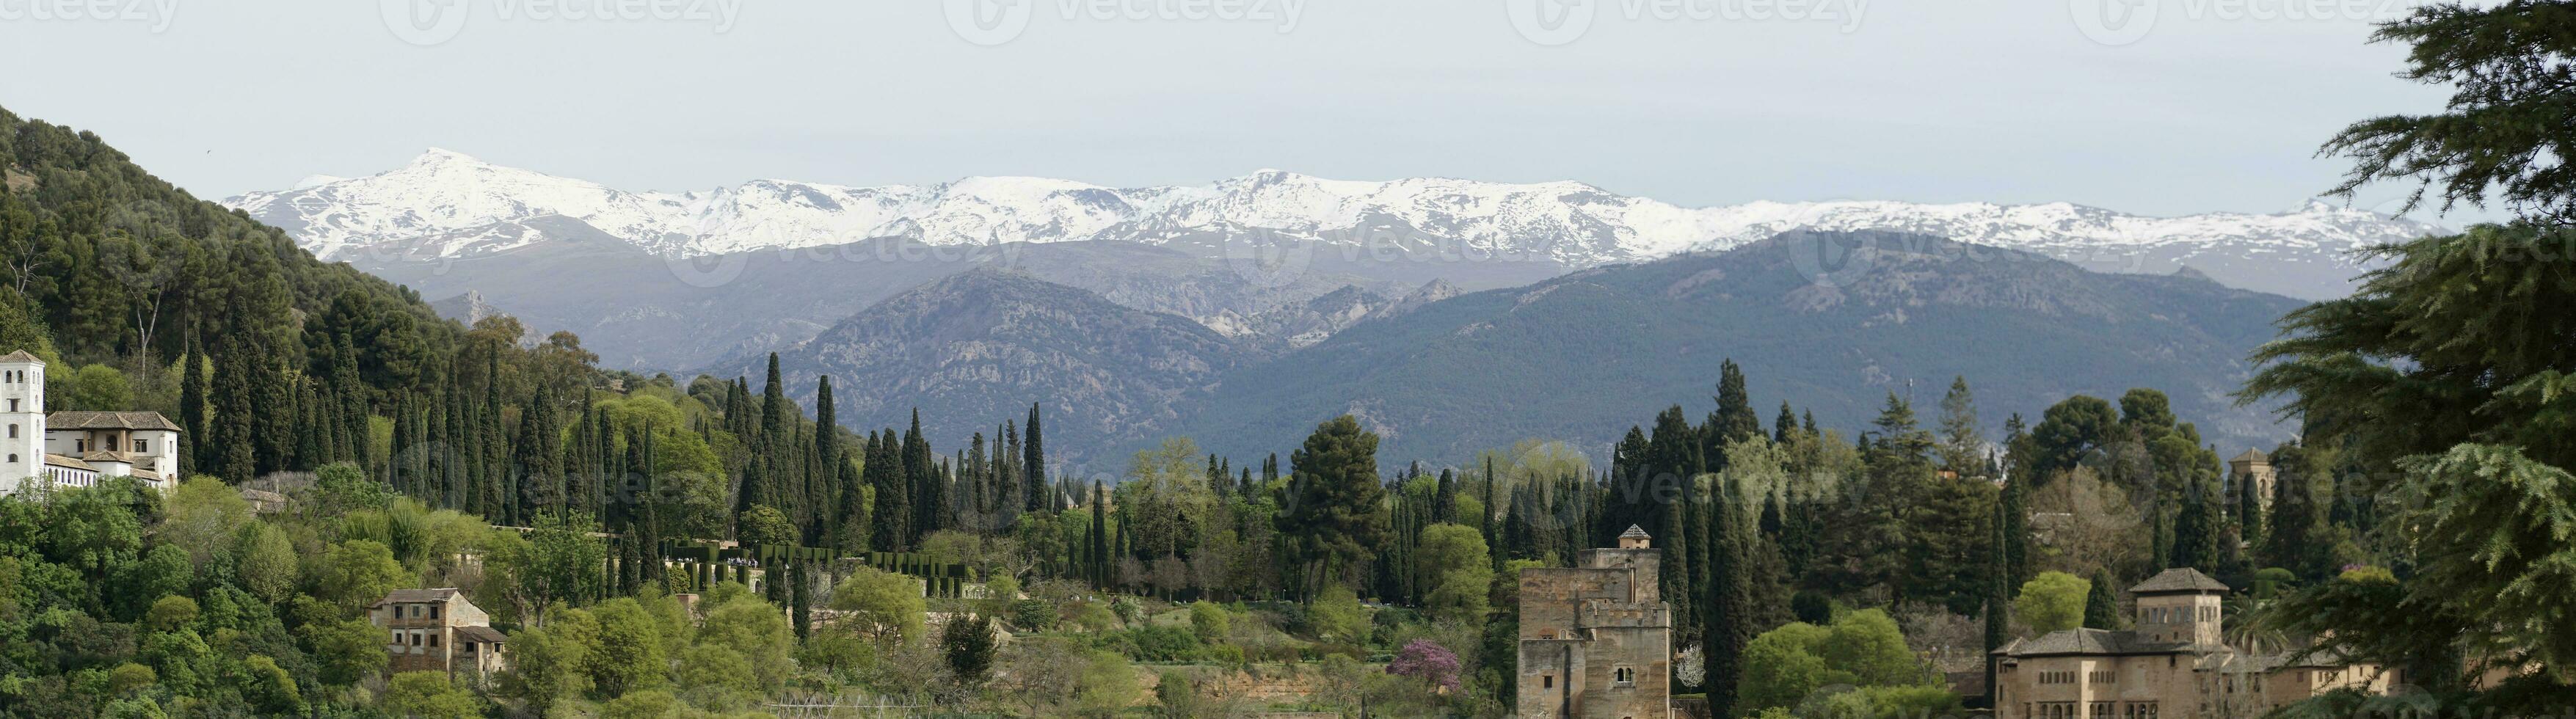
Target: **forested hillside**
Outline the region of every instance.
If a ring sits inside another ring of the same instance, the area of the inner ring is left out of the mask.
[[[1320,417],[1351,413],[1387,438],[1390,457],[1442,460],[1531,437],[1568,440],[1599,457],[1628,418],[1683,397],[1702,396],[1720,359],[1744,365],[1757,393],[1797,398],[1828,426],[1852,427],[1870,421],[1887,392],[1928,402],[1941,384],[1961,375],[1976,383],[1990,406],[2035,410],[2080,392],[2109,397],[2137,385],[2172,391],[2177,410],[2198,418],[2208,439],[2233,447],[2269,446],[2290,433],[2259,409],[2234,407],[2225,396],[2253,370],[2244,357],[2274,334],[2271,321],[2299,304],[2285,297],[2232,289],[2201,279],[2094,273],[2047,257],[1898,233],[1795,233],[1729,251],[1589,270],[1524,287],[1463,295],[1388,320],[1365,322],[1249,371],[1234,373],[1166,432],[1194,436],[1221,453],[1251,451]],[[1848,249],[1869,250],[1838,277],[1822,274],[1815,259]]]

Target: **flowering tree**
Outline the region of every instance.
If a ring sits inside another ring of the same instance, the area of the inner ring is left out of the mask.
[[[1441,645],[1428,639],[1415,639],[1404,646],[1387,668],[1388,673],[1420,680],[1453,692],[1460,688],[1460,662],[1454,653]]]

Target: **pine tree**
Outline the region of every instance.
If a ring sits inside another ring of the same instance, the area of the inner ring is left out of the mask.
[[[1727,466],[1725,452],[1729,444],[1761,435],[1760,422],[1756,411],[1752,406],[1746,386],[1746,379],[1739,366],[1730,359],[1721,362],[1721,377],[1715,398],[1717,406],[1706,421],[1705,432],[1707,439],[1701,454],[1706,468],[1713,470]]]
[[[1779,413],[1775,418],[1772,438],[1775,443],[1784,445],[1788,443],[1792,433],[1798,429],[1797,419],[1789,402],[1783,401]]]
[[[1939,453],[1942,469],[1961,477],[1977,477],[1983,474],[1984,441],[1981,435],[1972,393],[1963,376],[1957,376],[1941,401],[1942,414],[1939,423]]]

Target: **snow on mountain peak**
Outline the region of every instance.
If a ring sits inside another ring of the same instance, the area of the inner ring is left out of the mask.
[[[1576,267],[1650,259],[1681,252],[1731,248],[1794,229],[1909,231],[2069,258],[2112,252],[2151,253],[2170,259],[2213,253],[2337,253],[2363,244],[2408,239],[2440,228],[2314,200],[2281,214],[2216,213],[2168,218],[2136,216],[2065,202],[2013,206],[1982,202],[1927,204],[1884,201],[1773,202],[1694,208],[1617,194],[1571,179],[1520,185],[1437,177],[1370,181],[1331,180],[1271,168],[1198,186],[1115,188],[1056,178],[976,175],[941,184],[854,187],[771,179],[684,193],[629,192],[585,181],[490,164],[451,150],[431,148],[400,168],[364,178],[317,178],[288,190],[245,194],[225,202],[286,230],[319,256],[386,247],[451,256],[499,251],[546,239],[547,232],[492,230],[554,215],[575,220],[665,257],[821,246],[898,235],[938,246],[1107,239],[1161,242],[1196,232],[1268,231],[1351,242],[1340,233],[1394,229],[1444,244]]]

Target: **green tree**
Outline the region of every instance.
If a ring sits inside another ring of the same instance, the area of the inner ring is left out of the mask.
[[[940,641],[942,653],[953,676],[969,686],[982,684],[988,677],[993,663],[997,640],[990,617],[981,614],[961,613],[952,616],[943,628]]]
[[[2097,629],[2119,629],[2121,619],[2111,578],[2105,569],[2097,569],[2088,588],[2082,627]]]
[[[584,691],[589,685],[589,677],[585,669],[596,646],[596,625],[584,613],[572,620],[562,617],[542,628],[520,630],[511,634],[508,649],[511,660],[498,685],[500,694],[525,701],[532,712],[542,716],[548,714],[561,698]]]
[[[470,692],[451,683],[444,672],[428,671],[410,671],[395,674],[378,700],[377,709],[394,717],[437,719],[480,715],[482,703]]]
[[[1330,586],[1345,585],[1357,579],[1359,570],[1376,557],[1376,549],[1386,541],[1388,518],[1384,502],[1386,492],[1378,477],[1376,451],[1380,437],[1361,429],[1354,417],[1345,415],[1321,424],[1291,456],[1295,502],[1279,518],[1279,535],[1289,540],[1289,565],[1304,568],[1298,588],[1310,600]]]
[[[385,545],[370,540],[349,540],[331,546],[306,569],[306,583],[313,595],[337,607],[344,616],[354,616],[395,589],[412,586],[418,579],[400,564]]]
[[[363,679],[374,677],[385,668],[389,659],[383,643],[383,630],[364,619],[355,618],[336,622],[307,624],[298,629],[318,669],[318,678],[325,684],[339,686],[351,685]]]
[[[1202,601],[1190,604],[1189,615],[1193,633],[1203,642],[1212,644],[1224,641],[1230,631],[1230,617],[1225,608],[1212,602]]]
[[[1359,601],[1355,592],[1343,585],[1328,585],[1310,606],[1307,613],[1309,625],[1319,640],[1344,643],[1357,643],[1365,640],[1370,623],[1370,612]]]
[[[1436,618],[1472,622],[1481,621],[1490,609],[1488,594],[1493,580],[1492,561],[1481,533],[1475,528],[1463,524],[1432,524],[1423,529],[1415,556],[1418,571],[1433,589],[1426,598],[1424,609]]]
[[[657,688],[663,683],[668,672],[660,623],[633,598],[618,598],[601,604],[588,610],[598,625],[597,651],[590,652],[586,666],[592,685],[600,696],[614,697],[635,689]]]
[[[2014,613],[2035,631],[2043,634],[2082,626],[2091,582],[2064,572],[2049,571],[2041,573],[2023,585],[2014,603]]]
[[[2030,436],[2030,448],[2033,454],[2028,473],[2028,477],[2044,482],[2055,473],[2072,468],[2113,438],[2120,421],[2108,401],[2085,395],[2074,395],[2048,408]]]
[[[747,689],[756,692],[767,692],[784,685],[795,669],[790,655],[796,641],[787,619],[776,607],[746,594],[708,609],[694,637],[695,643],[723,647],[735,653],[753,673],[754,684]]]
[[[70,394],[62,399],[68,401],[65,409],[93,411],[123,411],[134,408],[133,392],[125,375],[113,367],[102,364],[81,366],[73,375]]]
[[[833,589],[828,605],[840,615],[835,621],[861,636],[880,643],[909,641],[923,635],[926,607],[920,581],[909,576],[860,567]]]

